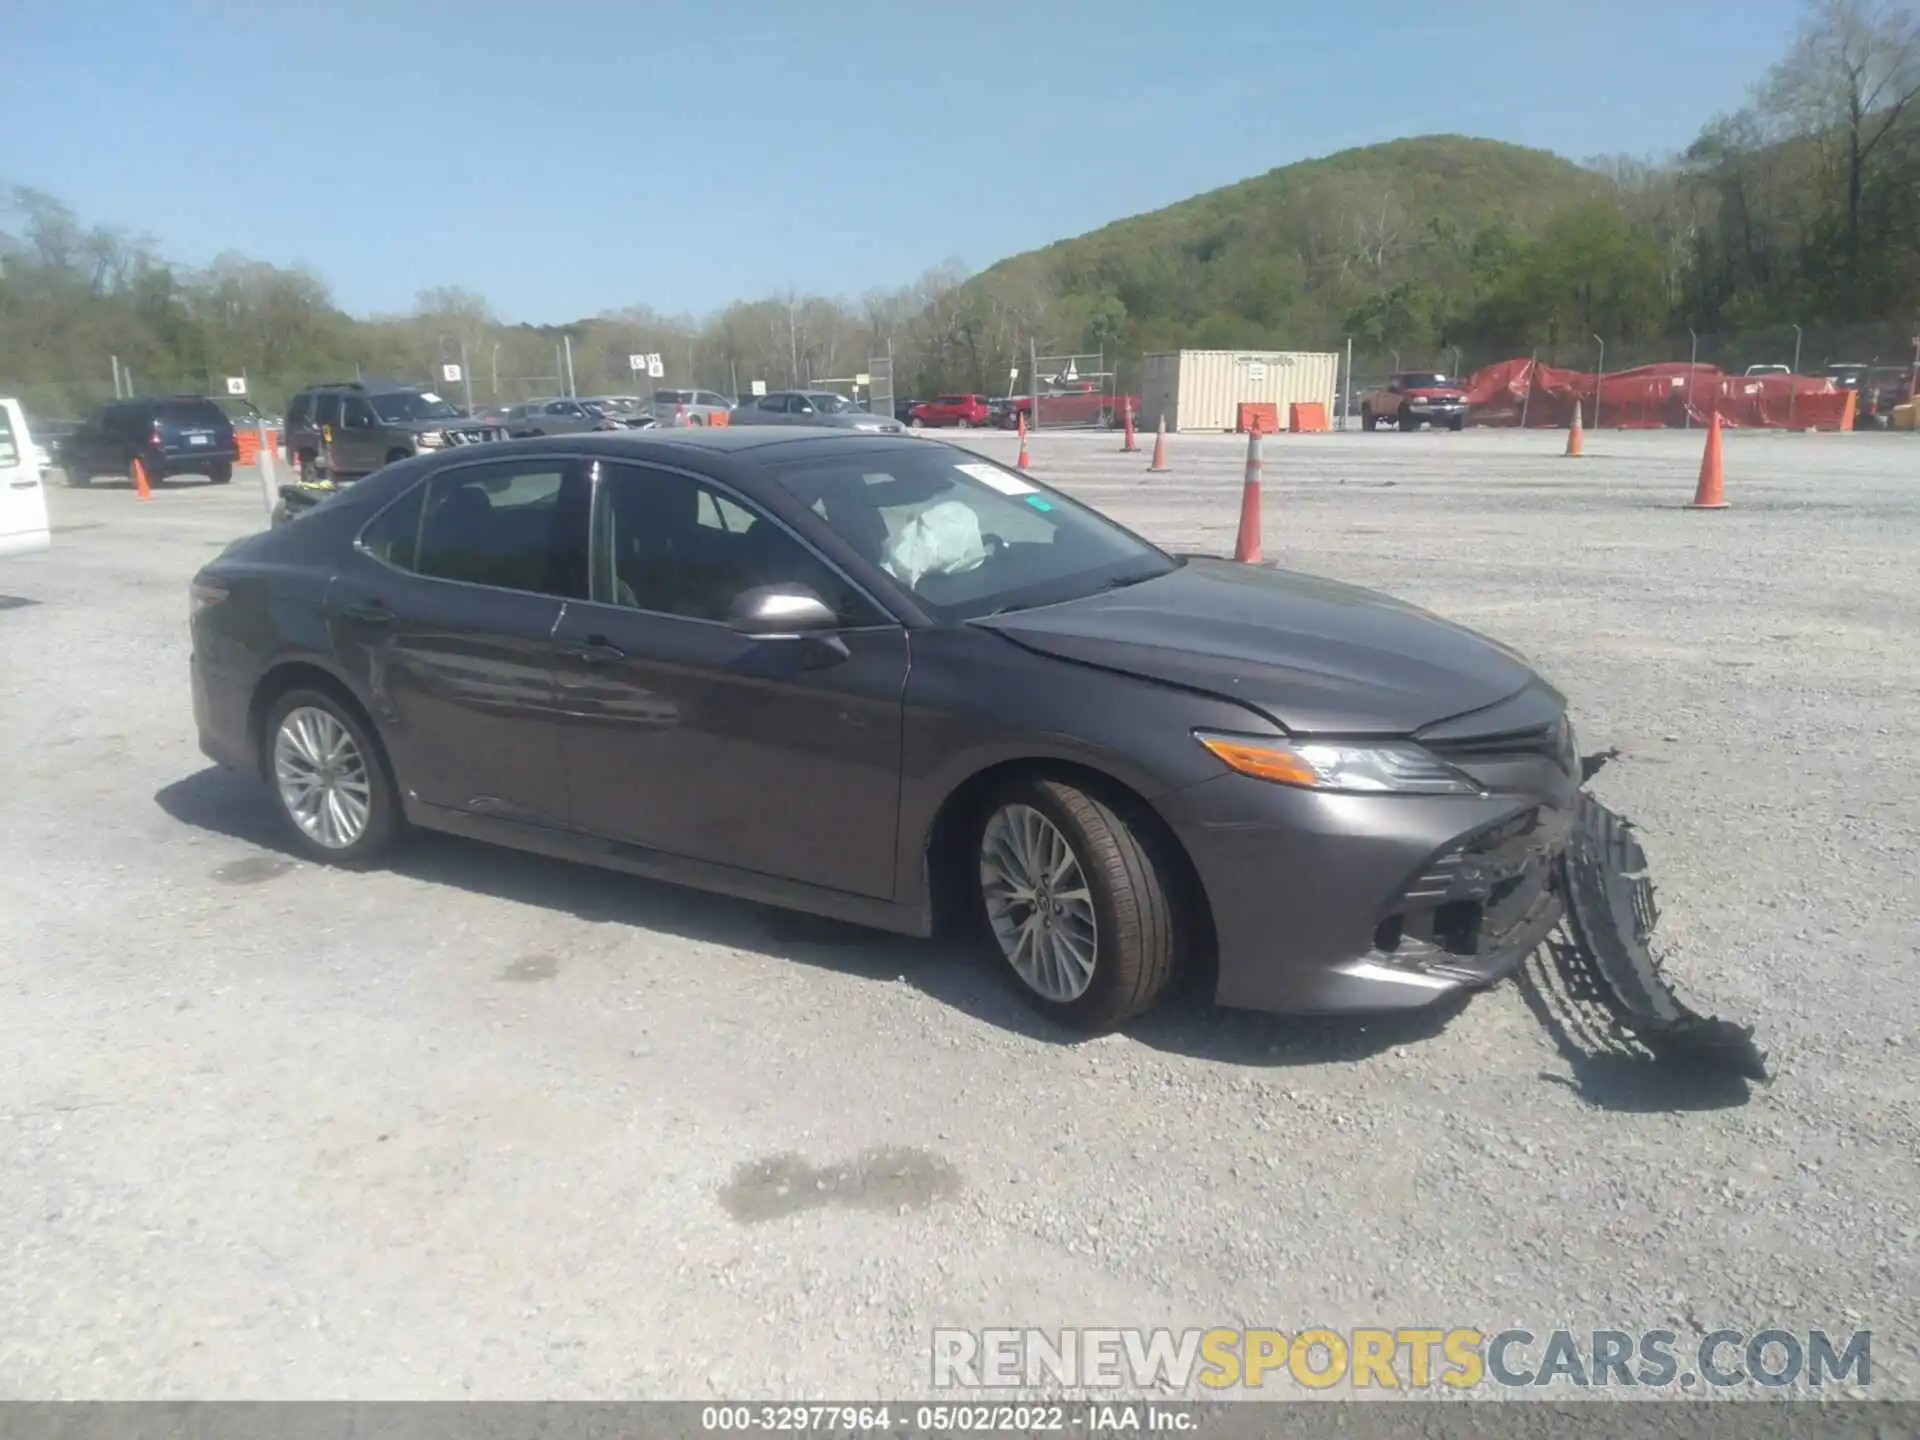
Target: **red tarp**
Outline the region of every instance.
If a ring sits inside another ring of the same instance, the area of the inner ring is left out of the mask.
[[[1746,428],[1839,429],[1848,395],[1825,378],[1773,375],[1751,377],[1727,374],[1712,366],[1669,362],[1608,373],[1600,383],[1598,426],[1610,428],[1679,428],[1688,422],[1704,425],[1716,411],[1725,426]],[[1466,386],[1472,420],[1478,425],[1515,426],[1524,423],[1529,428],[1567,428],[1577,402],[1585,405],[1583,420],[1593,425],[1594,375],[1517,359],[1487,367],[1471,377]]]

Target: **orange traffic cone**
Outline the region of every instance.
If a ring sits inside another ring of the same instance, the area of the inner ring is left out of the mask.
[[[1164,471],[1168,469],[1166,454],[1166,425],[1163,413],[1159,420],[1154,448],[1149,468],[1150,472]]]
[[[1132,452],[1137,450],[1136,435],[1133,409],[1130,402],[1124,409],[1123,451]]]
[[[1716,409],[1710,420],[1695,497],[1688,508],[1703,510],[1715,510],[1729,508],[1724,496],[1723,448],[1721,416]]]
[[[1565,457],[1580,457],[1583,453],[1582,404],[1577,399],[1566,444]]]
[[[1019,451],[1016,463],[1018,469],[1026,469],[1030,467],[1030,463],[1025,415],[1023,411],[1018,418]]]
[[[1261,434],[1257,421],[1250,428],[1240,517],[1233,558],[1237,563],[1262,564],[1261,472],[1262,468]]]
[[[131,473],[138,500],[149,501],[153,498],[143,462],[136,457],[131,463]]]

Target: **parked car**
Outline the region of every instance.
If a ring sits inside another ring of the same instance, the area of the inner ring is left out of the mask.
[[[1139,423],[1141,397],[1130,394],[1111,394],[1093,382],[1083,381],[1042,387],[1035,412],[1036,399],[1030,395],[1009,396],[993,408],[992,423],[1001,428],[1016,429],[1024,416],[1030,429],[1034,427],[1036,412],[1039,426],[1077,427],[1092,426],[1111,428],[1122,425],[1129,407]]]
[[[594,401],[562,397],[529,401],[512,407],[507,412],[505,426],[512,437],[566,434],[626,428],[608,409]]]
[[[50,545],[50,526],[44,484],[44,469],[22,405],[16,398],[0,398],[0,557],[44,549]]]
[[[772,393],[737,407],[730,418],[733,425],[799,425],[843,428],[880,433],[903,433],[904,427],[897,421],[874,415],[843,395],[821,391],[783,391]]]
[[[1218,1003],[1266,1010],[1353,1011],[1420,1008],[1508,975],[1561,917],[1557,863],[1587,802],[1563,696],[1506,646],[1386,596],[1304,574],[1169,553],[1019,471],[941,443],[737,427],[552,437],[406,460],[331,496],[298,521],[237,541],[191,582],[191,693],[200,746],[213,760],[264,780],[293,846],[316,862],[371,865],[411,826],[441,830],[914,935],[965,923],[1037,1008],[1066,1024],[1106,1029],[1151,1007],[1182,968],[1209,966]]]
[[[1872,367],[1863,388],[1857,414],[1861,424],[1869,428],[1885,428],[1890,424],[1893,409],[1913,398],[1913,369],[1906,366]]]
[[[436,393],[398,382],[370,378],[352,382],[329,382],[305,387],[289,402],[284,441],[289,464],[298,470],[303,481],[357,479],[404,458],[440,448],[504,440],[506,428],[470,418]]]
[[[1790,365],[1765,363],[1749,365],[1744,372],[1745,377],[1786,376],[1793,374]]]
[[[1468,413],[1466,392],[1455,380],[1440,372],[1401,372],[1391,376],[1384,385],[1361,392],[1359,402],[1362,429],[1372,432],[1383,422],[1396,424],[1403,431],[1417,430],[1423,424],[1433,428],[1464,429]]]
[[[239,452],[232,422],[224,410],[207,397],[186,395],[122,400],[99,407],[59,443],[55,456],[69,486],[86,487],[95,477],[108,474],[130,477],[137,460],[149,485],[158,485],[178,474],[199,474],[216,484],[229,484]]]
[[[735,404],[716,392],[696,388],[655,390],[648,411],[660,426],[674,426],[683,422],[689,426],[703,426],[711,423],[715,414],[730,414]]]
[[[922,402],[917,399],[908,397],[899,397],[894,400],[893,405],[894,418],[903,424],[907,424],[910,420],[913,409]],[[741,403],[751,403],[749,400]]]
[[[993,417],[988,398],[975,394],[951,394],[918,404],[909,411],[908,423],[915,428],[953,426],[966,429],[987,426]]]

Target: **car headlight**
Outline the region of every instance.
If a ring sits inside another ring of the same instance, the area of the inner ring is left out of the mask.
[[[1239,773],[1280,784],[1336,793],[1467,795],[1482,793],[1480,785],[1419,746],[1408,742],[1315,742],[1197,732],[1194,737],[1217,758]]]
[[[419,433],[416,437],[417,444],[422,448],[435,448],[443,445],[445,437],[443,432],[428,431]]]

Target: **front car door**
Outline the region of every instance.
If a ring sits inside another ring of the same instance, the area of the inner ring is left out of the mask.
[[[557,681],[569,716],[568,765],[575,827],[598,837],[861,896],[892,898],[900,772],[902,695],[907,672],[907,632],[864,593],[740,492],[708,478],[658,465],[599,463],[594,506],[594,599],[567,606],[558,631]],[[843,618],[844,656],[814,641],[749,639],[725,623],[735,596],[757,585],[798,582],[814,588]]]
[[[339,396],[341,422],[334,435],[335,464],[342,473],[359,475],[370,474],[385,464],[385,450],[376,414],[366,398],[355,393]]]
[[[16,399],[0,399],[0,556],[47,548],[50,542],[50,528],[42,475],[36,462],[24,410]]]
[[[587,594],[588,483],[583,462],[567,457],[517,456],[444,466],[387,507],[364,531],[352,559],[335,578],[326,601],[336,649],[372,702],[400,784],[415,802],[482,818],[563,827],[568,819],[563,742],[554,686],[552,638],[565,602]]]

